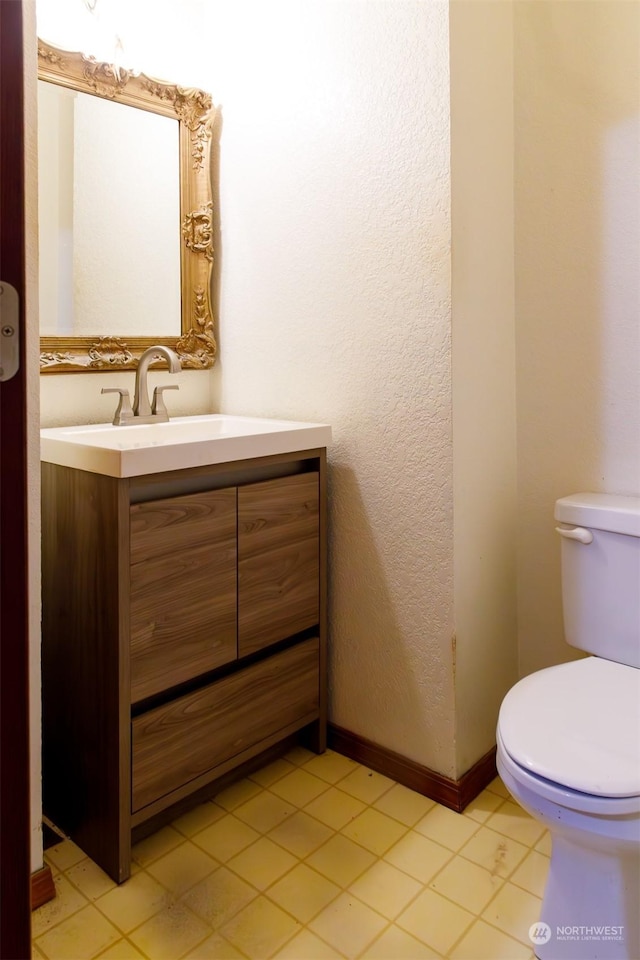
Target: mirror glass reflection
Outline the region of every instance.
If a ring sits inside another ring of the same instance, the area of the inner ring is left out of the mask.
[[[180,223],[180,168],[179,127],[178,120],[38,80],[38,104],[40,309],[40,335],[61,337],[144,336],[171,337],[181,334]]]

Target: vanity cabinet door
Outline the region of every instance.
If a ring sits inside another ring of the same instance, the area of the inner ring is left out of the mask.
[[[131,505],[130,510],[130,628],[131,700],[135,703],[235,659],[237,655],[236,592],[237,584],[236,523],[236,488],[232,487]]]
[[[238,656],[245,656],[317,624],[319,620],[319,477],[317,472],[309,472],[238,487]]]

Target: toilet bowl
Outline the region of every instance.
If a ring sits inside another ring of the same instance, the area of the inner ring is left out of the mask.
[[[550,831],[552,839],[552,861],[540,919],[551,929],[549,943],[537,945],[537,956],[554,960],[586,960],[591,957],[631,960],[640,956],[638,929],[638,907],[640,903],[640,670],[591,657],[552,668],[528,676],[511,690],[503,703],[498,724],[497,768],[508,790],[521,806]]]
[[[640,960],[640,606],[640,499],[584,494],[558,501],[555,518],[568,525],[558,529],[563,536],[562,572],[565,633],[571,644],[596,655],[542,670],[523,679],[510,690],[501,705],[497,731],[497,768],[514,800],[551,832],[552,856],[540,919],[530,932],[539,960]]]

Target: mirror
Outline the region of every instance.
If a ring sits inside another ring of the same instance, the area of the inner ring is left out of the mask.
[[[142,352],[150,345],[164,343],[178,352],[183,368],[210,368],[216,356],[210,289],[213,264],[213,208],[210,168],[213,111],[210,95],[201,90],[179,87],[38,41],[38,97],[41,373],[102,371],[135,367]]]

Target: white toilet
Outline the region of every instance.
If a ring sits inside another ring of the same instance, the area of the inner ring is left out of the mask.
[[[640,498],[595,494],[580,494],[557,500],[555,514],[561,536],[564,623],[567,642],[593,656],[542,670],[523,679],[505,696],[499,715],[497,735],[497,766],[504,783],[520,805],[549,829],[552,840],[551,863],[539,922],[530,931],[536,954],[542,960],[640,960]]]

